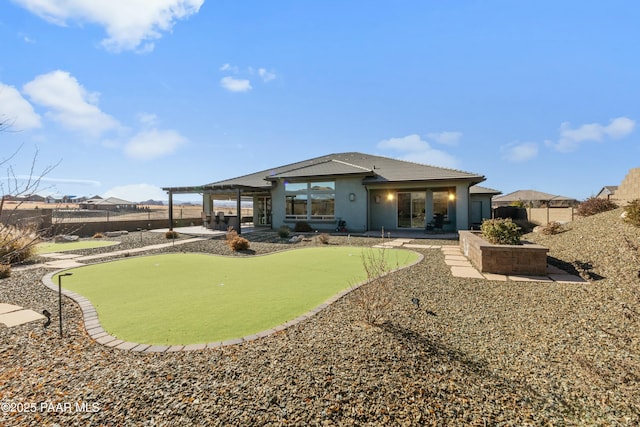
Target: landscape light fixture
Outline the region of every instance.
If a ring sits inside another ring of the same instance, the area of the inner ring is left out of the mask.
[[[58,275],[58,286],[59,308],[59,334],[62,339],[63,335],[63,330],[62,325],[63,321],[62,319],[63,315],[62,310],[62,302],[61,281],[62,277],[66,276],[70,276],[73,274],[71,273],[64,273]]]

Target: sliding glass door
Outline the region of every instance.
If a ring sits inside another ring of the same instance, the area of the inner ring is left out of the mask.
[[[397,220],[398,228],[425,228],[425,215],[426,201],[425,192],[399,192],[397,196]]]

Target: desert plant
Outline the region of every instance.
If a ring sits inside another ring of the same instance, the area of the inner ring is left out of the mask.
[[[105,237],[103,233],[98,232],[96,233],[92,236],[95,239],[100,239]]]
[[[525,204],[526,203],[521,200],[516,200],[518,201],[513,201],[508,205],[510,206],[520,208],[524,208],[526,207]]]
[[[0,263],[0,279],[2,279],[10,277],[11,273],[11,265],[9,264]]]
[[[481,226],[482,236],[491,243],[503,245],[519,245],[522,233],[521,228],[509,218],[504,219],[499,218],[497,219],[484,220]]]
[[[373,325],[381,324],[387,315],[388,307],[392,304],[391,288],[392,284],[388,274],[390,270],[384,249],[377,251],[371,249],[368,251],[363,251],[361,258],[366,275],[366,283],[356,288],[353,292],[353,299],[356,305],[360,307],[365,321]]]
[[[330,238],[329,234],[325,233],[321,233],[323,234],[318,235],[318,241],[323,244],[329,244]]]
[[[169,231],[165,232],[165,238],[168,239],[177,239],[179,235],[179,233],[174,230],[167,230]]]
[[[300,221],[295,223],[294,230],[296,232],[312,232],[313,228],[307,222],[303,221]]]
[[[0,263],[7,264],[21,263],[31,258],[35,255],[35,244],[39,241],[38,236],[34,229],[11,226],[0,224]]]
[[[281,238],[288,238],[290,234],[291,231],[289,227],[287,226],[281,226],[278,230],[278,236]]]
[[[240,237],[233,227],[229,226],[226,235],[226,242],[230,249],[235,252],[238,251],[249,250],[250,244],[248,240],[242,237]]]
[[[636,226],[640,227],[640,199],[636,199],[630,202],[625,206],[624,211],[624,220]]]
[[[540,233],[546,235],[553,235],[561,233],[563,231],[563,227],[562,224],[556,221],[553,221],[540,228]]]
[[[577,215],[582,216],[589,216],[608,211],[615,209],[619,206],[609,199],[604,199],[593,196],[579,204],[576,210]]]

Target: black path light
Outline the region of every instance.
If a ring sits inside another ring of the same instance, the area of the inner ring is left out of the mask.
[[[58,282],[59,310],[59,333],[61,338],[63,335],[62,322],[63,324],[62,317],[63,317],[62,310],[62,301],[61,282],[61,278],[65,276],[70,276],[73,274],[71,273],[63,273],[58,275]]]

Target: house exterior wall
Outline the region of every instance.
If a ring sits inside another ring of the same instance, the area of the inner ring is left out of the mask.
[[[486,219],[492,219],[492,196],[485,194],[470,194],[469,198],[470,208],[471,215],[469,221],[469,225],[476,225]],[[477,205],[478,211],[474,211],[474,203],[480,203]]]
[[[313,229],[332,231],[336,228],[338,219],[346,220],[346,226],[349,231],[358,232],[363,232],[367,230],[367,193],[366,189],[362,184],[362,177],[355,178],[339,178],[335,179],[335,220],[312,220],[286,219],[285,192],[284,183],[278,182],[272,190],[271,194],[272,200],[272,227],[276,229],[284,225],[293,228],[296,222],[303,221],[307,222]],[[349,197],[353,194],[354,201]]]

